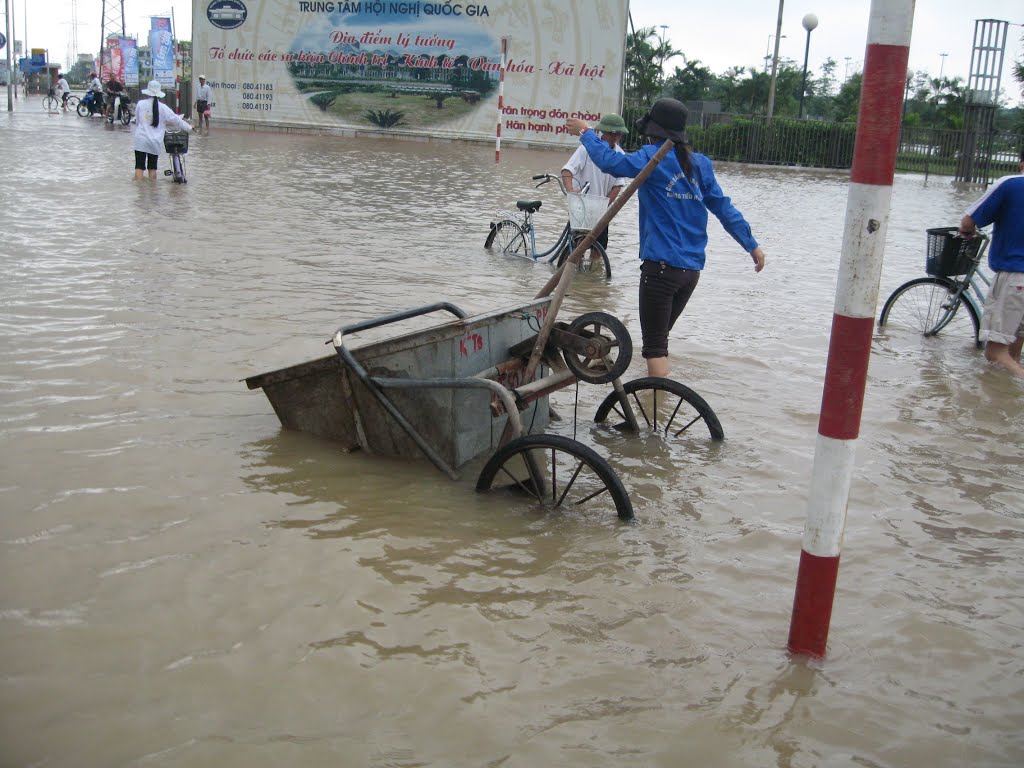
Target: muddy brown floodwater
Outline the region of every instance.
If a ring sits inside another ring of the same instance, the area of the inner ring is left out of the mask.
[[[559,169],[565,154],[506,148],[496,168],[491,147],[217,130],[191,141],[187,184],[133,183],[130,132],[69,115],[46,115],[32,99],[0,114],[2,273],[0,296],[0,765],[7,766],[768,766],[1018,766],[1024,763],[1024,477],[1024,390],[987,365],[968,340],[879,337],[874,343],[827,660],[791,659],[785,648],[806,506],[847,192],[844,174],[720,165],[717,173],[769,255],[761,275],[714,221],[707,270],[671,341],[675,377],[704,395],[724,423],[726,442],[691,450],[599,429],[592,417],[608,386],[583,385],[556,393],[552,402],[568,419],[554,427],[606,455],[631,494],[637,522],[583,512],[542,515],[515,500],[474,493],[472,472],[453,482],[428,464],[339,451],[330,442],[282,430],[266,398],[239,380],[317,357],[338,325],[444,299],[477,313],[525,302],[545,284],[551,268],[483,251],[488,220],[519,198],[542,198],[541,239],[553,238],[565,214],[556,189],[533,190],[530,175]],[[923,272],[925,228],[954,224],[978,191],[956,191],[948,178],[897,177],[881,292]],[[635,200],[612,223],[610,284],[575,282],[562,313],[605,310],[620,318],[638,341]],[[643,375],[638,353],[625,379]]]

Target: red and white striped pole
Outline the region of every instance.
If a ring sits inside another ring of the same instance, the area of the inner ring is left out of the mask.
[[[853,164],[851,169],[842,251],[818,432],[788,645],[790,652],[818,657],[825,655],[854,461],[855,445],[859,432],[881,272],[902,112],[902,103],[914,13],[914,0],[872,0]]]
[[[501,42],[501,58],[498,97],[498,115],[496,133],[496,145],[495,156],[496,164],[500,162],[501,131],[503,119],[503,94],[507,55],[507,37],[502,37]]]

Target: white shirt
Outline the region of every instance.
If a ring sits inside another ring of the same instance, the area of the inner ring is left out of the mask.
[[[158,155],[164,152],[163,141],[165,130],[176,129],[191,131],[193,127],[179,116],[174,113],[166,104],[158,101],[159,109],[159,120],[156,128],[151,125],[154,98],[146,96],[142,96],[136,107],[134,134],[134,150],[151,154]]]
[[[102,92],[103,88],[100,79],[97,77],[91,81],[90,90],[97,92]]]
[[[561,170],[568,170],[573,176],[578,189],[569,191],[580,191],[585,183],[590,182],[590,186],[587,194],[607,197],[611,189],[617,186],[627,186],[630,182],[630,178],[617,178],[604,173],[593,163],[584,147],[580,146]],[[615,151],[625,154],[621,146],[616,145]]]
[[[211,87],[207,84],[204,83],[197,88],[196,93],[196,97],[197,101],[205,101],[209,103],[211,100]]]
[[[63,93],[70,93],[70,88],[68,83],[65,78],[62,77],[57,80],[57,88]]]

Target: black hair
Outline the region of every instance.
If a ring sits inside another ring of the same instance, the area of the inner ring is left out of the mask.
[[[688,178],[691,177],[693,171],[693,167],[689,148],[683,144],[675,144],[674,148],[677,160]]]
[[[155,128],[159,125],[159,102],[158,97],[154,95],[153,97],[151,126]]]

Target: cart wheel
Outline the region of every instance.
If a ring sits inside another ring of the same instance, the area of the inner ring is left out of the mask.
[[[632,344],[630,336],[624,325],[612,315],[602,312],[584,313],[569,324],[566,331],[585,337],[604,337],[603,330],[611,334],[611,348],[607,356],[596,355],[582,355],[575,350],[563,349],[563,357],[568,367],[578,379],[591,383],[600,384],[610,382],[620,377],[628,368],[632,354]]]
[[[571,507],[612,503],[620,520],[631,520],[634,516],[632,506],[625,488],[610,464],[592,449],[570,438],[556,435],[536,434],[516,438],[498,450],[488,461],[480,473],[476,488],[478,492],[501,488],[524,493],[543,507]]]
[[[660,432],[669,438],[699,435],[706,428],[712,440],[723,440],[724,432],[717,416],[705,400],[690,388],[671,379],[656,377],[644,377],[624,384],[626,399],[625,405],[617,392],[610,393],[597,409],[594,422],[603,423],[613,411],[622,420],[612,425],[623,429],[628,422],[625,416],[624,407],[630,407],[639,413],[638,422],[653,432]]]

